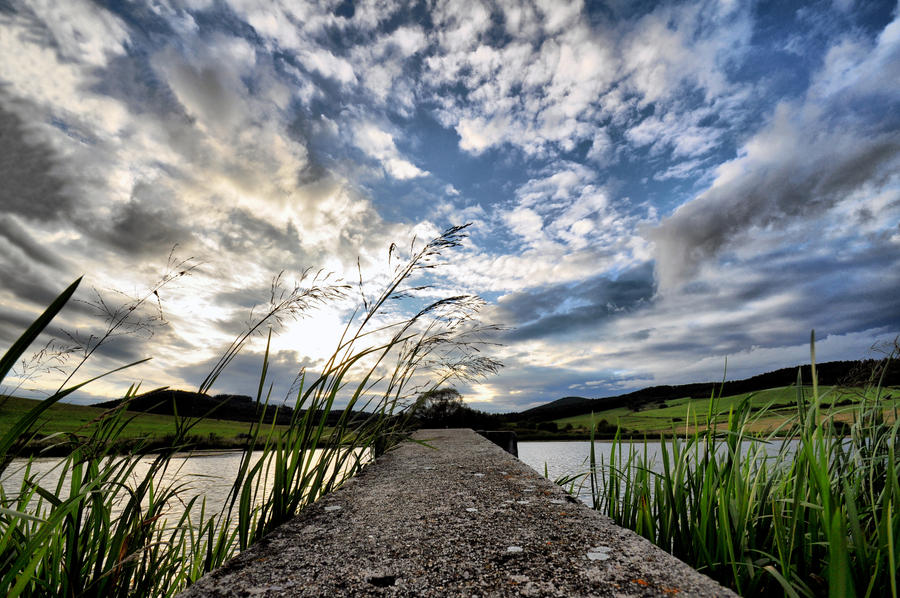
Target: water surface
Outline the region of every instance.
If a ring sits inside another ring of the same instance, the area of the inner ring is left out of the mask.
[[[524,441],[518,443],[519,459],[543,475],[554,481],[564,477],[576,476],[589,472],[590,441]],[[623,441],[617,450],[629,451],[631,447],[643,453],[646,448],[650,469],[658,473],[662,473],[661,456],[661,443],[657,440],[631,442]],[[597,464],[610,464],[614,443],[610,441],[595,441],[594,446]],[[743,441],[740,448],[744,454],[754,445],[761,446],[770,456],[778,453],[782,442]],[[575,484],[573,489],[582,501],[591,504],[591,494],[586,477],[581,477]],[[798,440],[788,440],[788,444],[793,450],[798,445]]]
[[[160,482],[180,485],[179,500],[170,501],[166,517],[171,521],[177,520],[184,511],[184,506],[194,495],[206,500],[206,516],[220,511],[225,505],[229,494],[240,467],[242,451],[203,451],[193,453],[174,456]],[[31,479],[37,479],[42,487],[52,491],[56,490],[63,458],[38,458],[31,460]],[[14,497],[20,490],[28,460],[18,459],[13,461],[4,473],[0,483],[8,498]],[[131,476],[133,486],[145,476],[154,458],[151,454],[140,459]],[[69,485],[65,479],[57,495],[65,497],[69,492]],[[266,487],[271,486],[275,473],[270,471],[266,478]],[[316,450],[313,459],[313,467],[318,460],[322,451]],[[262,455],[262,451],[255,451],[254,464]],[[257,496],[261,498],[265,493],[261,491]],[[199,503],[194,511],[199,512]]]

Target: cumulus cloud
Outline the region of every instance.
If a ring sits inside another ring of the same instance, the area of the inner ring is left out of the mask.
[[[752,27],[747,14],[738,3],[705,2],[685,5],[662,5],[639,19],[622,43],[624,70],[628,75],[625,83],[638,93],[639,102],[644,105],[660,101],[677,101],[677,92],[686,86],[699,88],[707,98],[714,98],[727,92],[730,85],[723,67],[749,44]]]
[[[489,9],[479,4],[471,12],[441,7],[439,21],[445,28],[436,36],[435,51],[425,59],[424,84],[438,92],[439,118],[458,133],[460,148],[476,155],[507,143],[531,155],[574,150],[579,143],[590,141],[589,159],[605,159],[610,147],[604,121],[630,126],[632,139],[638,147],[647,143],[650,135],[659,148],[674,144],[677,154],[690,155],[704,152],[719,144],[716,130],[683,127],[684,120],[701,121],[704,113],[684,103],[684,94],[699,89],[707,105],[722,109],[729,99],[744,92],[739,86],[730,83],[725,69],[748,47],[752,28],[748,13],[736,7],[711,2],[701,6],[662,6],[632,23],[610,22],[600,18],[589,19],[585,7],[579,2],[534,6],[516,2],[500,2],[495,17],[503,22],[513,41],[498,45],[482,24]],[[629,123],[642,107],[660,103],[670,110],[662,120],[650,118],[635,129]],[[667,127],[666,140],[655,140],[662,127]]]
[[[648,254],[646,241],[639,236],[631,234],[644,215],[622,211],[610,201],[609,191],[600,183],[596,172],[584,165],[568,162],[556,162],[543,173],[525,181],[515,190],[515,200],[502,209],[490,211],[484,233],[475,236],[478,241],[489,243],[500,226],[509,231],[513,249],[503,253],[484,249],[467,256],[466,263],[457,276],[480,288],[498,291],[517,291],[530,287],[567,283],[600,275],[607,271],[627,269],[645,260]]]
[[[371,123],[359,123],[355,128],[354,134],[355,144],[369,156],[381,162],[382,166],[389,175],[400,180],[405,180],[424,176],[428,174],[401,156],[392,136]]]

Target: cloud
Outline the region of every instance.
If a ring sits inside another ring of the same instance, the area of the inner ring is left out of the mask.
[[[385,280],[384,253],[392,241],[431,235],[444,225],[472,220],[471,237],[438,274],[425,276],[440,291],[486,293],[496,319],[516,327],[500,351],[511,371],[470,390],[484,404],[524,405],[581,389],[592,394],[719,371],[725,353],[765,361],[798,353],[810,326],[842,338],[852,347],[898,327],[893,313],[900,196],[897,164],[898,94],[889,82],[900,77],[900,24],[885,22],[884,7],[840,13],[824,5],[783,15],[741,3],[608,4],[504,0],[430,3],[425,13],[394,1],[345,4],[197,0],[135,4],[12,2],[0,14],[0,176],[0,250],[5,335],[59,292],[58,281],[84,271],[95,287],[138,288],[157,276],[173,243],[205,262],[191,277],[160,293],[171,307],[172,328],[141,351],[138,342],[101,357],[103,366],[142,353],[159,355],[153,365],[132,372],[148,380],[185,384],[179,368],[209,363],[277,271],[320,266],[354,280],[357,255],[367,278]],[[315,356],[346,314],[326,310],[287,328],[276,349],[298,347]],[[243,384],[259,372],[250,362],[222,384]],[[90,330],[86,314],[72,310],[61,323]]]
[[[379,35],[374,33],[369,43],[355,45],[350,54],[360,73],[360,83],[368,93],[374,104],[407,113],[414,111],[415,99],[413,86],[409,76],[411,69],[411,58],[425,50],[428,45],[428,40],[423,29],[419,25],[401,25],[392,32]]]
[[[406,180],[426,176],[428,173],[420,169],[410,162],[402,157],[394,142],[392,135],[382,130],[372,123],[359,123],[354,128],[354,143],[369,156],[381,162],[382,166],[389,175],[399,180]]]
[[[59,282],[43,267],[38,263],[33,262],[30,257],[18,252],[6,252],[0,263],[0,276],[5,281],[1,294],[7,296],[3,304],[15,304],[11,299],[21,302],[36,304],[46,306],[56,297],[61,290]]]
[[[479,5],[469,15],[443,8],[437,23],[446,29],[435,36],[436,50],[424,60],[423,87],[436,97],[440,122],[458,132],[460,148],[475,155],[508,143],[530,155],[554,155],[575,150],[581,143],[590,142],[589,159],[608,159],[609,145],[607,126],[633,128],[630,138],[638,147],[648,144],[664,126],[669,132],[657,148],[673,145],[678,155],[696,155],[719,145],[718,129],[683,127],[685,119],[698,123],[705,114],[684,100],[700,93],[703,104],[722,112],[745,90],[729,81],[727,69],[749,46],[752,27],[748,12],[721,4],[661,6],[631,22],[613,21],[589,12],[579,1],[531,8],[514,2],[501,2],[495,18],[503,22],[511,40],[499,44],[488,29],[476,27],[471,21],[487,8]],[[654,105],[668,109],[663,117],[651,117],[639,128],[632,127],[646,115],[638,111]],[[464,42],[454,34],[465,30]]]
[[[0,144],[4,148],[0,155],[0,178],[3,182],[0,192],[0,202],[7,213],[16,214],[33,220],[48,221],[68,217],[74,209],[75,203],[68,191],[67,180],[53,148],[44,141],[34,125],[28,124],[14,112],[6,109],[4,105],[10,100],[0,92]]]
[[[516,327],[503,336],[510,342],[551,337],[577,337],[583,335],[593,336],[610,318],[619,317],[648,303],[654,292],[651,267],[644,265],[624,273],[614,279],[608,276],[599,276],[574,284],[557,285],[513,293],[500,298],[495,309],[489,314],[503,324]]]
[[[766,227],[783,227],[791,222],[834,207],[863,190],[870,195],[898,185],[896,174],[900,168],[900,118],[900,94],[892,83],[872,75],[877,69],[889,71],[900,68],[900,26],[897,21],[887,27],[875,47],[867,50],[860,42],[853,44],[855,51],[850,52],[846,41],[830,51],[823,67],[803,102],[780,102],[768,123],[743,146],[737,158],[718,167],[716,178],[708,189],[681,207],[648,234],[656,245],[657,273],[661,288],[670,289],[693,276],[701,264],[729,246],[742,241],[751,231]],[[859,85],[845,86],[837,82],[848,78]],[[885,111],[870,111],[873,105],[884,106]]]
[[[603,37],[594,33],[586,22],[579,2],[545,9],[554,18],[547,21],[544,12],[501,3],[499,16],[515,36],[506,44],[496,44],[478,13],[488,14],[484,6],[450,9],[451,3],[438,10],[437,23],[441,28],[435,36],[436,51],[424,60],[423,84],[440,106],[438,117],[445,126],[453,127],[460,137],[460,148],[477,155],[496,145],[508,143],[530,154],[541,154],[556,145],[569,150],[580,140],[593,135],[593,126],[588,122],[596,112],[595,103],[614,78],[616,66],[609,45]]]
[[[92,225],[92,232],[97,239],[105,242],[115,249],[137,256],[158,255],[162,252],[171,250],[173,246],[189,244],[192,234],[190,228],[186,221],[186,215],[174,205],[168,191],[148,183],[139,183],[134,186],[131,198],[123,204],[116,206],[110,218],[108,226]]]
[[[152,58],[153,68],[161,75],[186,111],[191,116],[203,127],[218,135],[229,135],[244,121],[252,118],[247,99],[250,94],[242,76],[251,74],[256,66],[256,50],[243,38],[215,34],[191,52],[183,54],[171,46],[163,49]]]
[[[690,277],[699,265],[755,227],[780,226],[813,210],[828,209],[863,187],[877,189],[886,184],[897,170],[900,146],[894,135],[882,134],[871,137],[860,137],[857,131],[843,130],[810,136],[789,110],[782,107],[766,131],[756,137],[745,155],[720,169],[720,174],[710,189],[679,209],[649,234],[656,245],[657,270],[661,287],[669,289]]]
[[[736,3],[704,2],[678,6],[662,5],[640,18],[622,41],[623,69],[627,75],[625,84],[637,93],[641,106],[658,102],[679,102],[678,93],[686,87],[695,87],[702,90],[707,100],[728,93],[730,85],[724,71],[727,61],[740,54],[749,45],[752,28],[747,12]]]
[[[31,260],[52,268],[61,269],[67,265],[64,259],[52,250],[40,243],[30,235],[26,227],[14,218],[6,215],[0,215],[0,237],[4,238]]]
[[[662,117],[650,116],[626,131],[625,137],[636,147],[650,146],[651,154],[657,154],[667,149],[671,149],[673,158],[688,158],[702,155],[717,147],[725,130],[720,127],[703,126],[698,125],[713,112],[700,109],[686,114],[667,112]]]
[[[891,289],[900,282],[896,272],[900,266],[899,239],[875,236],[865,244],[860,243],[852,222],[839,232],[833,229],[832,215],[825,214],[812,222],[824,233],[819,239],[805,239],[802,252],[797,246],[797,230],[763,232],[724,264],[706,264],[700,279],[681,288],[681,292],[657,296],[647,308],[616,320],[607,330],[613,339],[642,327],[650,331],[642,341],[628,340],[629,352],[654,354],[662,361],[682,354],[731,355],[752,347],[767,348],[796,345],[812,329],[817,329],[821,338],[870,331],[891,334],[900,329],[898,301]],[[900,206],[896,206],[884,216],[900,216]]]
[[[610,200],[610,191],[599,182],[597,172],[581,163],[554,161],[515,189],[515,201],[498,209],[496,204],[488,213],[488,221],[473,239],[480,249],[466,256],[466,265],[453,275],[476,289],[506,292],[591,278],[613,270],[624,270],[646,260],[649,254],[644,239],[632,233],[642,219],[642,214],[624,212]],[[501,232],[505,243],[501,244],[496,241]]]
[[[111,55],[123,54],[130,37],[126,25],[111,13],[86,0],[73,0],[61,3],[50,0],[36,0],[28,2],[27,8],[35,18],[31,21],[33,34],[48,36],[47,40],[64,58],[96,66],[104,66]]]

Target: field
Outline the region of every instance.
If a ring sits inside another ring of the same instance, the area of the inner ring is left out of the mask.
[[[94,407],[68,404],[59,402],[54,405],[44,413],[35,431],[44,436],[55,433],[76,434],[80,436],[87,436],[106,410]],[[176,433],[176,420],[174,416],[126,412],[126,417],[130,420],[120,436],[123,440],[140,438],[159,439]],[[199,422],[191,431],[192,435],[212,440],[214,445],[218,440],[230,445],[242,434],[247,434],[250,423],[217,419],[206,419]],[[0,432],[10,429],[16,421],[37,405],[40,401],[15,397],[0,398]],[[285,426],[276,426],[277,430],[282,431]]]
[[[610,429],[617,427],[640,433],[655,434],[695,432],[697,422],[704,422],[710,407],[710,400],[686,397],[654,404],[637,411],[624,407],[554,420],[560,430],[564,430],[570,425],[573,433],[580,429],[586,434],[590,428],[592,416],[595,423],[605,420]],[[736,409],[748,396],[751,410],[767,409],[765,415],[751,424],[748,431],[756,433],[771,433],[797,414],[795,385],[719,398],[715,402],[714,412],[718,414],[714,419],[717,424],[727,425],[729,410]],[[862,388],[842,388],[823,386],[819,388],[826,414],[834,411],[836,419],[847,421],[851,417],[849,407],[860,400],[864,392]],[[885,417],[889,422],[895,419],[895,410],[900,409],[900,387],[884,388],[886,400],[882,401]]]

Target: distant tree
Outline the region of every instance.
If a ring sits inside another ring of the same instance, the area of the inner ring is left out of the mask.
[[[439,427],[485,429],[496,429],[500,421],[498,416],[482,412],[471,408],[464,403],[463,398],[455,388],[440,388],[420,394],[417,400],[413,416],[421,427]]]
[[[453,388],[440,388],[421,393],[417,401],[417,407],[415,413],[416,417],[422,420],[437,421],[449,419],[458,413],[464,406],[463,399],[459,392]]]
[[[618,429],[618,425],[614,425],[609,423],[606,419],[601,419],[596,425],[595,430],[596,434],[602,436],[614,436]]]

